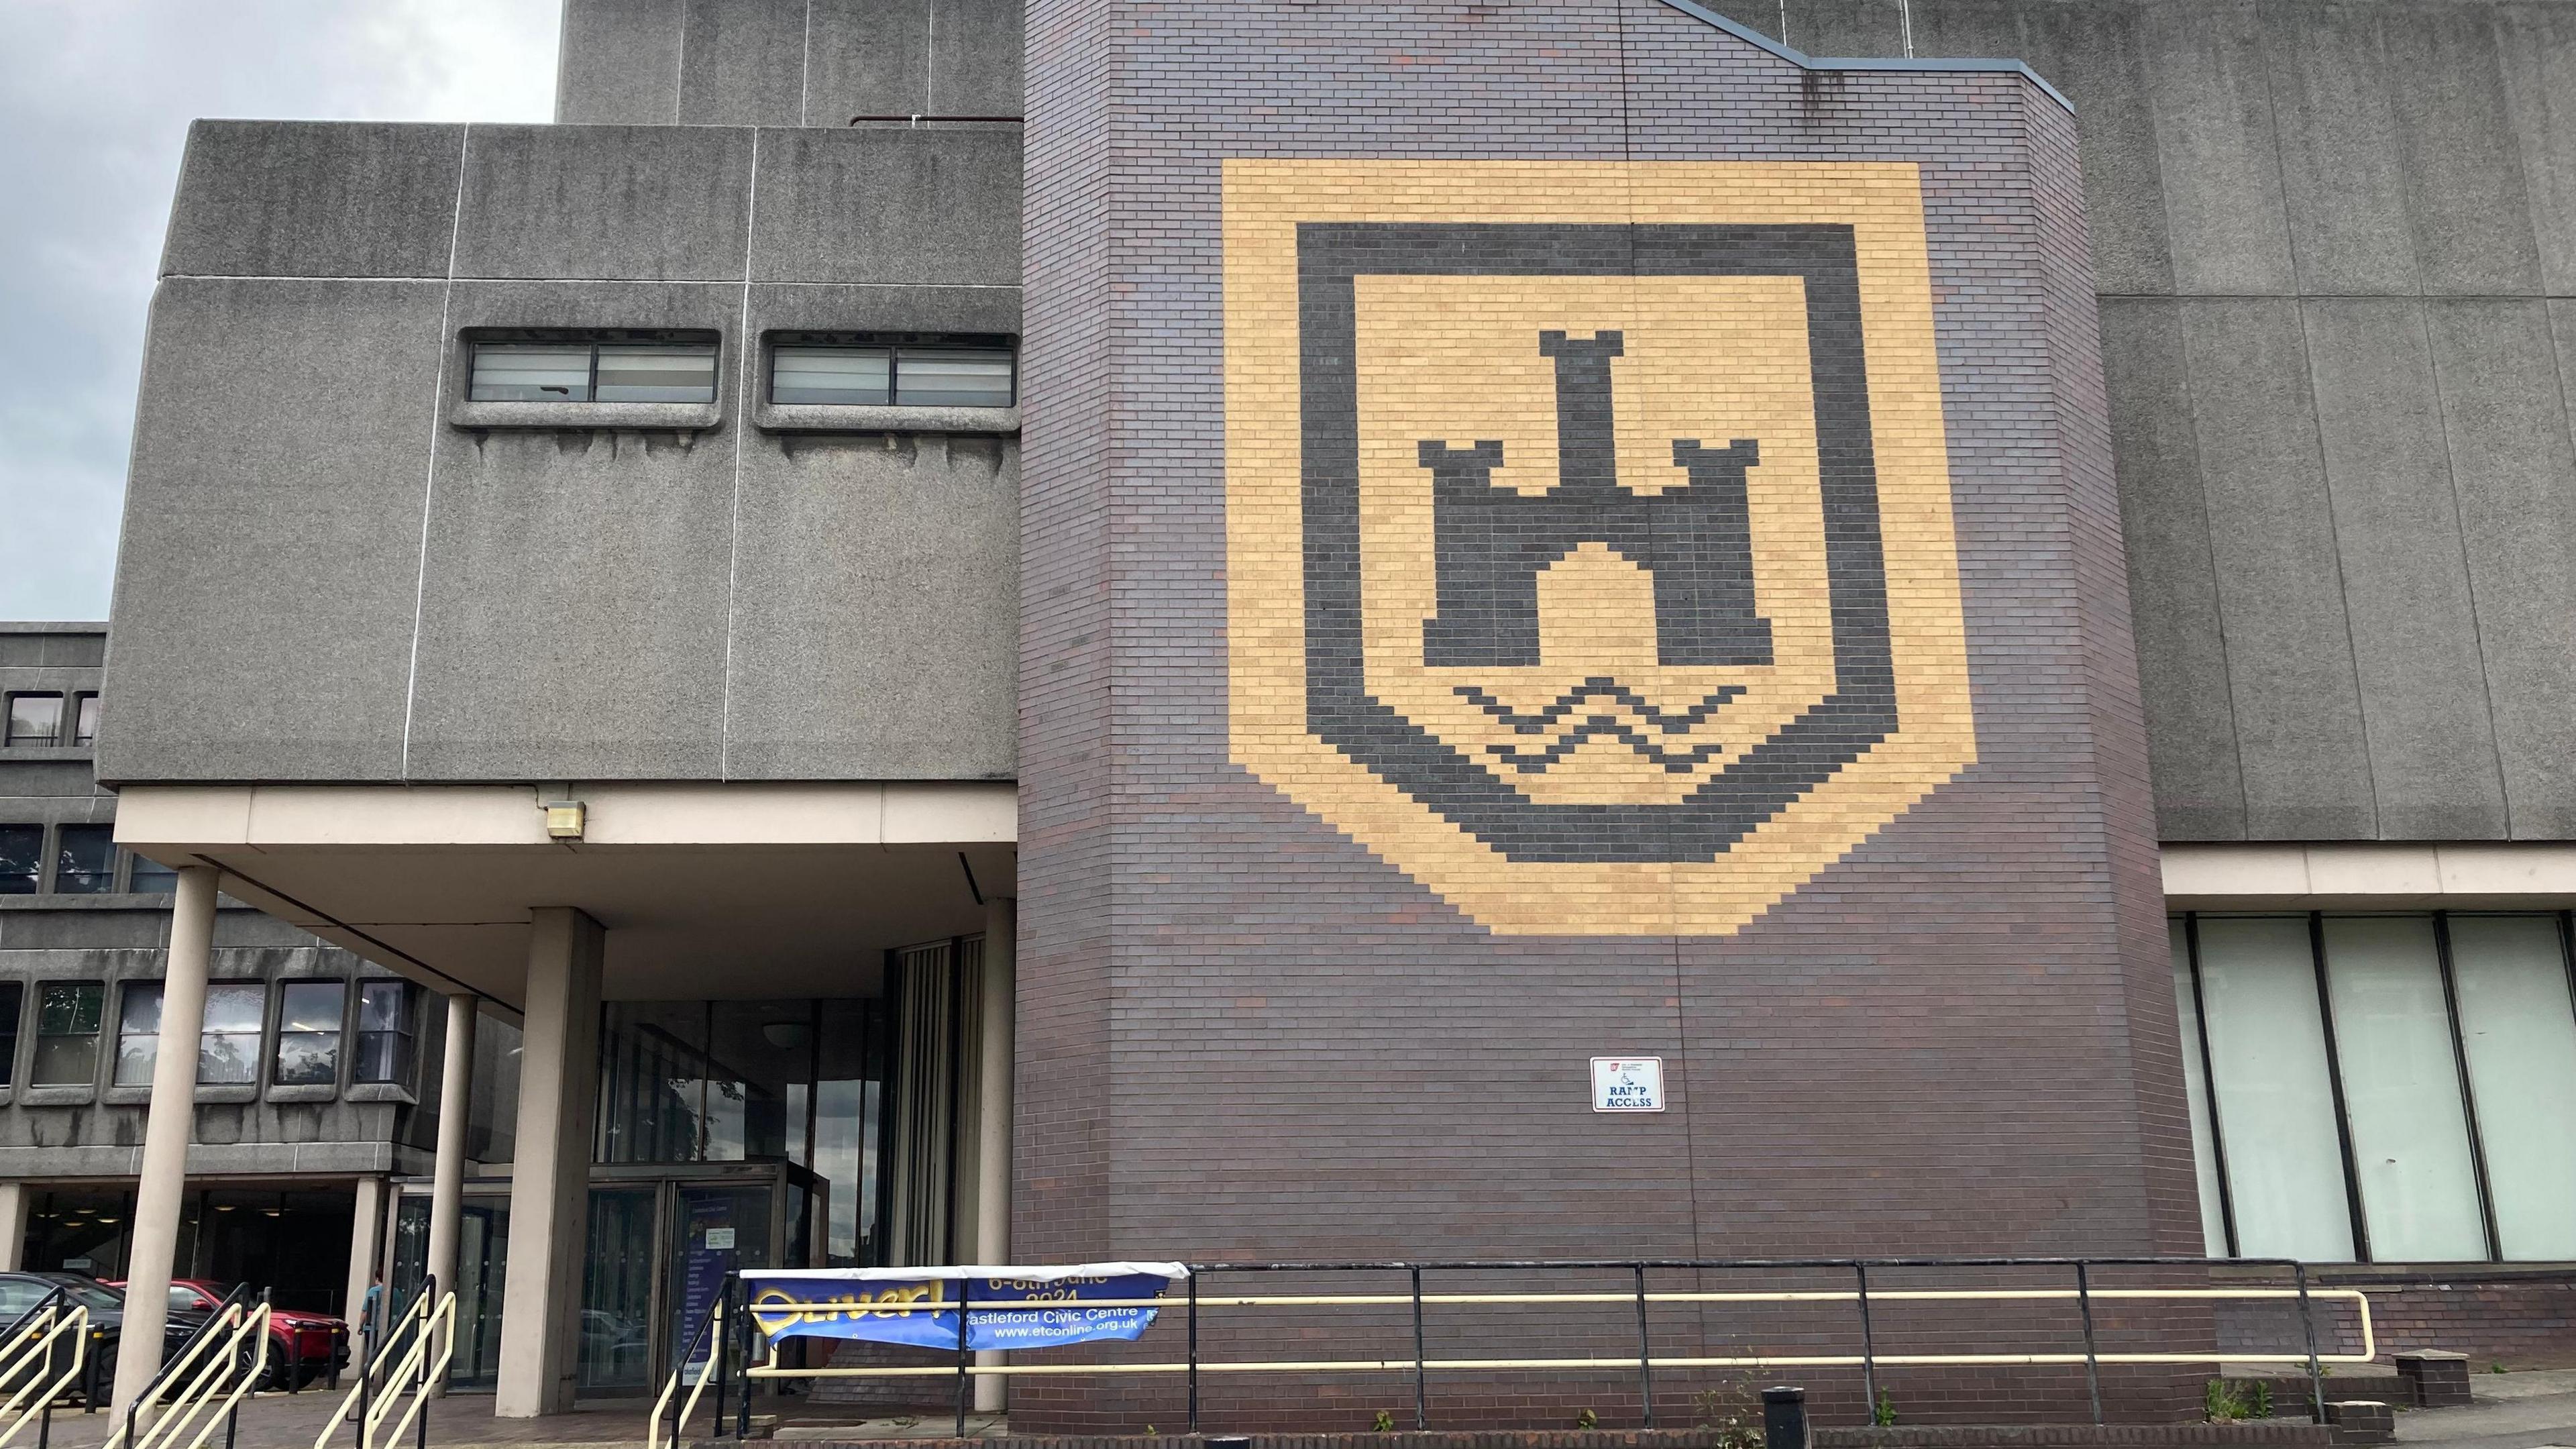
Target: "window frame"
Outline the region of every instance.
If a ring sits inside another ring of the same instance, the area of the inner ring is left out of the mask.
[[[71,696],[64,689],[9,690],[0,701],[0,748],[49,748],[62,746]],[[55,702],[56,712],[53,731],[48,737],[20,736],[16,728],[17,708],[20,700],[49,699]]]
[[[397,978],[362,978],[355,980],[356,992],[344,1005],[344,1021],[348,1020],[348,1004],[356,1007],[354,1023],[344,1030],[350,1045],[348,1079],[352,1086],[389,1086],[410,1089],[416,1074],[418,1025],[415,993],[410,983]],[[367,998],[371,993],[388,990],[396,996],[396,1025],[390,1029],[367,1027]],[[388,1037],[394,1040],[391,1074],[382,1077],[365,1075],[370,1039]]]
[[[265,1081],[271,1091],[309,1091],[317,1093],[337,1089],[345,1079],[347,1038],[349,1034],[350,980],[344,977],[290,977],[277,980],[266,1011],[270,1032]],[[298,988],[334,987],[338,994],[338,1022],[329,1032],[288,1027],[288,1002]],[[331,1068],[328,1080],[290,1080],[284,1076],[289,1038],[330,1037]]]
[[[103,712],[100,692],[95,690],[72,692],[66,705],[65,724],[68,734],[65,742],[74,747],[94,747],[99,719]],[[82,718],[85,713],[91,716],[87,734],[83,733]]]
[[[905,421],[963,414],[1000,432],[1015,429],[1021,398],[1021,338],[1014,333],[964,332],[955,333],[804,329],[768,331],[760,340],[760,380],[755,401],[767,427],[789,426],[788,419],[850,418],[849,426],[860,430],[899,429]],[[887,363],[885,395],[882,402],[781,401],[777,393],[780,355],[804,350],[883,353]],[[1008,398],[1002,403],[907,402],[903,400],[903,356],[908,351],[916,353],[936,351],[989,352],[1006,358],[1009,366]]]
[[[32,1088],[49,1088],[59,1090],[84,1090],[96,1088],[100,1074],[100,1051],[106,1032],[106,981],[98,978],[54,978],[37,982],[37,1016],[34,1055],[30,1061],[27,1085]],[[97,993],[96,1023],[89,1032],[51,1033],[45,1031],[44,1007],[46,998],[58,987],[76,992],[85,987]],[[86,1080],[36,1081],[43,1058],[45,1044],[50,1040],[78,1039],[85,1035],[90,1043],[90,1067]]]
[[[34,848],[31,858],[33,870],[23,878],[27,881],[24,889],[0,887],[0,895],[36,895],[45,892],[49,870],[51,831],[42,823],[21,821],[0,824],[0,832],[33,832]],[[6,879],[14,880],[19,877],[12,871]]]
[[[121,866],[120,851],[114,841],[113,825],[93,822],[60,822],[49,830],[51,847],[45,854],[46,866],[43,893],[62,895],[96,895],[117,893]],[[66,875],[64,855],[68,837],[75,831],[83,832],[85,838],[92,832],[105,832],[105,870],[77,872],[79,876],[96,880],[96,885],[75,890],[66,889],[63,882]]]
[[[26,981],[14,979],[0,980],[0,1091],[7,1091],[20,1084],[17,1059],[24,1031],[24,1017],[28,994]]]
[[[544,328],[475,328],[459,336],[465,351],[461,403],[472,409],[587,407],[629,408],[642,407],[713,408],[723,401],[724,341],[722,333],[706,329]],[[701,399],[599,399],[601,348],[625,346],[706,347],[709,372],[708,395]],[[476,387],[481,351],[485,346],[548,346],[565,350],[586,349],[588,355],[583,397],[577,398],[510,398],[477,396]]]

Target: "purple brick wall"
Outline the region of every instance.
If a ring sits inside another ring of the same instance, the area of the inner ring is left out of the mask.
[[[2195,1252],[2197,1227],[2071,116],[2010,72],[1804,72],[1656,0],[1250,5],[1034,0],[1029,9],[1028,380],[1023,563],[1020,1097],[1014,1249],[1029,1260],[2152,1253]],[[1221,162],[1234,157],[1919,162],[1978,762],[1738,932],[1713,936],[1498,936],[1230,758]],[[1014,1427],[1075,1432],[1173,1430],[1183,1410],[1168,1378],[1015,1383]],[[1377,1408],[1411,1409],[1400,1379],[1229,1380],[1220,1421],[1244,1428],[1366,1427]],[[1434,1422],[1562,1425],[1634,1386],[1630,1378],[1445,1378]],[[1401,1318],[1317,1314],[1209,1326],[1210,1351],[1328,1358],[1411,1351]],[[2069,1379],[1913,1375],[1927,1416],[1974,1417],[2065,1417]],[[1589,1111],[1585,1061],[1603,1053],[1664,1056],[1671,1111],[1607,1119]],[[2186,1374],[2114,1379],[2115,1415],[2181,1418],[2198,1395]],[[1458,1316],[1436,1324],[1433,1355],[1479,1356],[1531,1340],[1526,1323]],[[1657,1353],[1723,1352],[1724,1315],[1685,1310],[1658,1317]],[[1619,1341],[1616,1313],[1568,1325],[1564,1343]],[[1727,1380],[1673,1377],[1676,1401]]]

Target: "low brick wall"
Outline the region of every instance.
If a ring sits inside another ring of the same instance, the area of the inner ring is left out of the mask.
[[[1945,1426],[1815,1429],[1813,1449],[2328,1449],[2329,1433],[2322,1425],[2274,1421],[2248,1424]],[[1728,1449],[1728,1436],[1710,1428],[1662,1431],[1482,1431],[1345,1434],[1256,1434],[1248,1436],[1252,1449]],[[1152,1437],[1011,1435],[978,1439],[856,1440],[798,1444],[803,1449],[1026,1449],[1206,1449],[1207,1437],[1178,1435]]]
[[[2375,1334],[2376,1364],[2393,1365],[2394,1354],[2433,1348],[2467,1355],[2473,1375],[2499,1363],[2508,1369],[2576,1368],[2576,1270],[2562,1265],[2522,1268],[2467,1264],[2443,1266],[2390,1265],[2318,1271],[2309,1280],[2318,1288],[2358,1288],[2368,1295]],[[2221,1310],[2219,1325],[2222,1347],[2278,1350],[2297,1341],[2294,1312],[2283,1305],[2232,1305]],[[2319,1305],[2319,1349],[2326,1353],[2358,1351],[2357,1326],[2342,1305]],[[2335,1377],[2369,1377],[2348,1364]],[[2299,1376],[2293,1367],[2274,1370],[2283,1379]],[[2333,1378],[2326,1385],[2330,1398],[2337,1395]]]

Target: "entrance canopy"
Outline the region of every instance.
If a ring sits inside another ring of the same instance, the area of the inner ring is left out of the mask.
[[[895,783],[703,783],[417,786],[127,786],[119,802],[118,843],[165,866],[219,865],[225,893],[438,990],[469,990],[515,1010],[524,1003],[532,909],[577,907],[607,931],[603,996],[612,999],[866,994],[886,949],[983,929],[983,898],[1011,894],[1016,850],[1016,787],[1005,781]],[[557,811],[551,835],[547,803],[578,802],[578,818]]]

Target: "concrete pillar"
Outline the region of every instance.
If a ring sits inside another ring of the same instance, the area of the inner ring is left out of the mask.
[[[164,1333],[184,1190],[186,1156],[192,1133],[194,1102],[220,869],[193,864],[179,868],[160,1014],[159,1036],[133,1220],[121,1336],[124,1344],[159,1345]],[[150,1351],[119,1353],[113,1389],[113,1407],[120,1416],[159,1370],[159,1353]]]
[[[987,900],[980,989],[975,1183],[976,1222],[972,1261],[986,1265],[1010,1264],[1010,1175],[1014,1069],[1014,1018],[1016,983],[1016,900],[997,897]],[[1005,1407],[1007,1380],[999,1376],[978,1376],[975,1388],[976,1409],[997,1412]],[[996,1366],[1005,1361],[1002,1351],[979,1351],[979,1363]]]
[[[443,1292],[456,1288],[457,1260],[467,1133],[470,1122],[471,1082],[478,1019],[478,999],[468,993],[448,996],[437,1137],[426,1253],[426,1271],[435,1276]]]
[[[30,1197],[27,1187],[22,1181],[0,1182],[0,1272],[18,1272],[22,1266]]]
[[[386,1213],[387,1179],[368,1175],[355,1180],[353,1223],[347,1267],[343,1319],[350,1326],[354,1356],[355,1336],[362,1325],[367,1292],[381,1266]]]
[[[588,1174],[596,1091],[599,1003],[605,931],[579,910],[558,907],[533,910],[522,1051],[500,1364],[495,1400],[496,1417],[526,1418],[572,1409],[586,1241]]]

